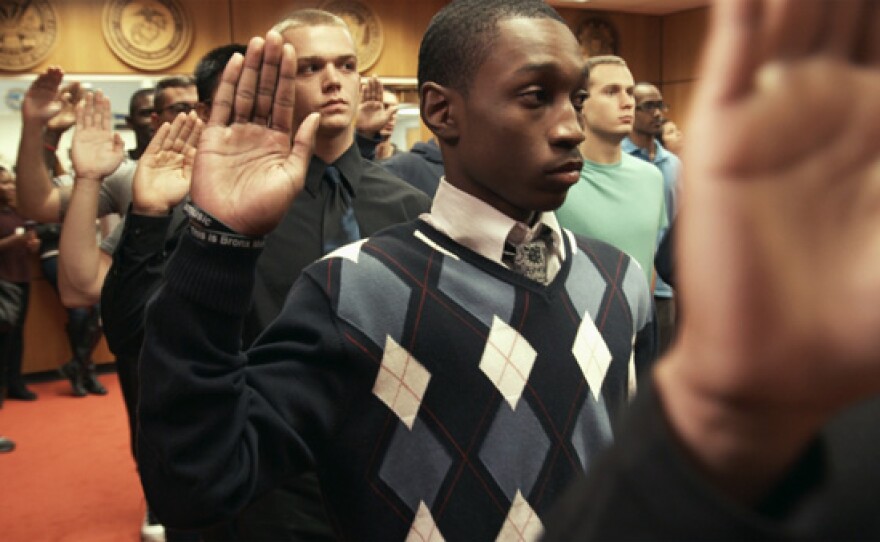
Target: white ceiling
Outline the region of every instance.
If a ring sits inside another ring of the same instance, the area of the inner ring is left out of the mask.
[[[658,15],[664,15],[684,10],[707,6],[711,0],[585,0],[548,0],[549,4],[559,7],[578,9],[601,10]]]

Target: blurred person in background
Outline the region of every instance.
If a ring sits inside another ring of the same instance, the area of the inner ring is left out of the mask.
[[[29,256],[39,248],[39,242],[30,224],[16,212],[16,191],[14,175],[8,166],[0,166],[0,279],[15,286],[20,292],[19,309],[9,327],[0,331],[0,388],[5,388],[6,397],[19,400],[32,401],[37,399],[37,395],[27,388],[22,377],[23,341],[24,324],[27,308],[31,277]],[[0,392],[0,402],[4,394]]]

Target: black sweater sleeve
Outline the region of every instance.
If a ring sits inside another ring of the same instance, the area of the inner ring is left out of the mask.
[[[186,233],[168,264],[163,284],[148,306],[144,346],[141,357],[138,456],[141,477],[150,506],[167,526],[188,528],[210,525],[235,515],[253,500],[293,474],[313,465],[312,448],[328,435],[340,418],[348,395],[343,342],[332,316],[326,293],[307,276],[301,276],[292,289],[284,310],[247,352],[241,351],[241,326],[251,300],[258,250],[232,248],[205,244]]]

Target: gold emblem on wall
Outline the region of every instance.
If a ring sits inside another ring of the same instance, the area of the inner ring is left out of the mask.
[[[384,36],[380,21],[370,7],[357,0],[328,0],[321,5],[321,9],[337,15],[347,23],[354,39],[358,54],[358,70],[363,73],[375,64],[381,54],[384,42]]]
[[[0,0],[0,70],[24,71],[38,65],[48,57],[57,37],[57,19],[54,9],[48,0]]]
[[[601,17],[590,17],[581,22],[577,29],[576,34],[578,40],[580,44],[582,54],[584,58],[603,55],[617,55],[619,50],[619,39],[617,30],[609,20]]]
[[[105,4],[102,20],[103,33],[108,46],[122,61],[133,67],[144,70],[162,70],[174,65],[184,56],[191,46],[193,37],[192,22],[178,0],[110,0]]]

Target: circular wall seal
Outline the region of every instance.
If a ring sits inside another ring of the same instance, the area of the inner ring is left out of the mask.
[[[338,16],[346,22],[351,32],[357,49],[358,63],[358,70],[363,73],[374,65],[381,54],[384,42],[384,35],[380,21],[370,7],[357,0],[328,0],[320,8]]]
[[[175,64],[184,56],[191,46],[193,37],[192,22],[178,0],[109,0],[105,5],[103,13],[102,24],[105,40],[113,52],[124,62],[136,68],[144,70],[162,70]]]
[[[48,57],[57,37],[57,18],[54,9],[48,0],[3,0],[0,4],[0,69],[12,71],[25,71],[40,64]]]
[[[581,48],[581,52],[584,58],[588,58],[603,55],[618,55],[619,43],[618,33],[614,25],[608,20],[601,17],[591,17],[584,20],[577,28],[576,35]]]

